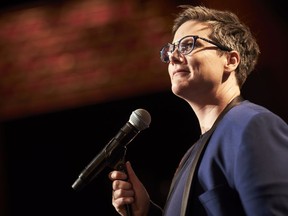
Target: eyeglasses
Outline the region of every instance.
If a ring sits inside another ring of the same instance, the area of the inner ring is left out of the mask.
[[[197,39],[200,39],[205,41],[214,45],[220,49],[224,51],[232,51],[232,49],[212,41],[208,39],[193,35],[189,35],[182,38],[178,41],[174,43],[173,44],[169,43],[163,47],[162,48],[160,51],[160,59],[165,63],[169,63],[170,61],[169,56],[174,52],[176,47],[179,52],[184,55],[191,53],[195,46]]]

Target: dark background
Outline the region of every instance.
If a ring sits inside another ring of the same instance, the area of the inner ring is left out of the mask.
[[[26,112],[19,108],[19,114],[12,117],[2,116],[3,120],[0,123],[0,165],[1,176],[0,185],[0,215],[7,216],[32,215],[117,215],[111,204],[111,184],[107,176],[110,170],[108,167],[81,191],[74,191],[71,186],[82,170],[100,151],[128,120],[131,112],[139,108],[146,109],[151,115],[152,120],[149,128],[141,132],[128,147],[126,159],[131,161],[134,169],[147,188],[152,199],[163,205],[167,194],[171,178],[182,156],[186,150],[199,136],[199,130],[197,120],[186,103],[172,94],[169,86],[165,82],[162,88],[153,88],[154,83],[147,79],[147,91],[142,89],[127,89],[128,93],[120,96],[112,96],[105,100],[98,100],[82,103],[43,110],[34,108]],[[257,68],[243,88],[244,97],[268,108],[280,116],[287,122],[287,71],[286,67],[287,57],[285,50],[287,50],[287,20],[285,7],[278,2],[266,1],[247,1],[224,2],[203,1],[205,5],[223,9],[231,9],[245,19],[257,35],[262,52]],[[36,4],[47,5],[52,8],[65,1],[1,1],[2,10],[28,9]],[[178,4],[189,3],[200,3],[195,1],[163,1],[163,4],[169,4],[172,8]],[[169,9],[168,17],[174,11]],[[149,86],[155,90],[149,92]],[[161,69],[166,70],[165,64]],[[162,76],[169,76],[165,72]],[[126,82],[125,86],[132,84]]]
[[[127,147],[127,159],[131,161],[135,170],[150,192],[152,198],[163,203],[169,182],[184,151],[197,138],[199,133],[194,116],[185,104],[169,92],[164,92],[129,99],[75,109],[16,120],[3,124],[2,131],[4,139],[6,156],[5,160],[8,177],[8,186],[7,190],[8,196],[10,215],[20,215],[24,212],[34,215],[90,215],[97,214],[100,210],[105,215],[111,215],[114,211],[111,204],[111,184],[107,176],[110,169],[106,169],[81,191],[74,191],[71,187],[82,170],[119,130],[128,120],[131,112],[139,108],[143,108],[149,111],[152,120],[149,128],[141,132]]]

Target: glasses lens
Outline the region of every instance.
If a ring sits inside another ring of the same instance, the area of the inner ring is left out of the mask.
[[[160,52],[160,57],[163,62],[167,63],[171,60],[169,60],[169,54],[167,53],[171,52],[170,50],[172,49],[170,48],[171,46],[172,45],[168,44],[162,48]]]
[[[178,48],[179,52],[185,55],[190,53],[193,50],[194,46],[194,41],[195,43],[194,37],[185,37],[187,38],[183,38],[180,42],[178,46]]]
[[[163,62],[168,63],[170,62],[169,55],[175,50],[175,46],[177,46],[178,51],[182,54],[185,55],[189,54],[194,48],[195,43],[195,39],[198,39],[191,36],[186,36],[179,41],[178,45],[169,43],[161,49],[160,53],[160,57]]]

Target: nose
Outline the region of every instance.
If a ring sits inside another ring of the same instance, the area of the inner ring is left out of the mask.
[[[175,47],[174,51],[172,51],[169,55],[169,61],[172,63],[178,63],[183,61],[183,57],[185,57],[179,52],[178,47]]]

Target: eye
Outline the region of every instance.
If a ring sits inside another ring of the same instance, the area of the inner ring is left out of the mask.
[[[180,43],[178,48],[181,53],[186,54],[192,51],[194,45],[194,41],[193,38],[188,38],[184,40]]]
[[[193,47],[193,43],[190,42],[186,43],[187,42],[179,44],[179,50],[180,52],[185,54],[186,53],[190,52],[191,51]]]

